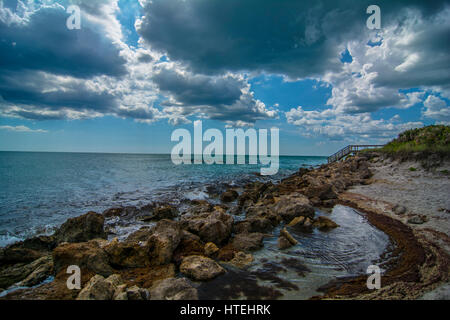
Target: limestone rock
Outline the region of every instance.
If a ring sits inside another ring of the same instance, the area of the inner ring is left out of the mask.
[[[260,233],[240,233],[236,235],[235,236],[231,242],[231,245],[238,250],[248,252],[257,250],[263,247],[263,242],[264,234]]]
[[[150,290],[150,300],[198,300],[198,296],[197,289],[193,287],[186,278],[172,278],[158,281],[154,284]]]
[[[212,242],[218,245],[225,243],[231,235],[233,222],[233,217],[223,212],[219,211],[215,211],[211,213],[207,213],[185,219],[182,222],[183,228],[190,232],[194,233],[200,237],[202,241],[207,242]]]
[[[162,265],[167,264],[171,261],[174,250],[175,250],[180,242],[182,235],[181,229],[179,223],[174,221],[166,220],[159,220],[147,242],[147,248],[151,261],[150,261],[152,265]]]
[[[94,275],[80,292],[76,300],[112,300],[116,291],[118,282],[120,282],[120,278],[116,275],[111,276],[106,279],[100,275]]]
[[[286,230],[288,229],[284,228],[280,231],[280,235],[287,239],[291,244],[291,245],[295,245],[299,243],[298,242],[295,238],[294,240],[293,236]]]
[[[319,216],[313,224],[313,226],[318,228],[321,230],[329,230],[337,227],[340,226],[330,219],[324,216]]]
[[[252,254],[240,251],[235,253],[233,259],[230,260],[229,263],[239,268],[243,268],[249,265],[253,262],[254,259]]]
[[[231,202],[237,199],[239,195],[235,190],[229,189],[221,194],[220,198],[222,202]]]
[[[150,265],[150,259],[147,250],[143,247],[136,243],[126,242],[119,242],[116,238],[107,245],[104,249],[108,255],[110,264],[116,268],[134,268],[145,267]]]
[[[309,200],[305,196],[298,194],[293,194],[295,195],[284,196],[279,199],[273,207],[273,211],[281,217],[285,221],[288,223],[292,221],[295,217],[303,216],[313,218],[315,213],[314,209],[311,205]]]
[[[219,248],[214,244],[215,243],[209,242],[204,246],[204,251],[207,256],[212,256],[219,251]]]
[[[189,256],[184,258],[181,264],[180,268],[180,272],[191,278],[195,280],[203,281],[212,279],[226,272],[225,269],[218,264],[213,260],[209,258],[201,256]]]
[[[106,239],[107,236],[104,230],[104,216],[100,214],[93,212],[88,212],[87,214],[74,218],[69,219],[55,232],[55,236],[58,243],[67,242],[73,243],[80,242],[85,242],[90,240],[99,238],[102,239]]]
[[[149,296],[148,290],[140,288],[137,286],[132,286],[126,290],[127,298],[127,300],[148,300]]]
[[[236,222],[234,225],[233,229],[235,233],[239,233],[246,232],[250,233],[253,232],[257,232],[266,233],[271,231],[273,227],[273,226],[269,219],[264,218],[260,217],[255,217],[253,218],[248,218],[244,220]]]
[[[107,253],[102,247],[100,242],[96,240],[92,240],[88,242],[78,243],[68,243],[62,244],[53,250],[53,258],[55,271],[57,273],[71,265],[78,265],[82,270],[85,269],[104,276],[108,276],[113,273],[112,268],[109,263],[109,258]]]

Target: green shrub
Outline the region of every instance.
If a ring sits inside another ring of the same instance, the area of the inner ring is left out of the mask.
[[[440,125],[432,125],[421,128],[413,129],[400,133],[398,137],[383,147],[381,150],[388,153],[433,153],[450,154],[450,126]]]

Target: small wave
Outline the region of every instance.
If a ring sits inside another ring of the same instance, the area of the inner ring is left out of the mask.
[[[7,235],[1,235],[0,238],[0,247],[5,247],[11,244],[21,241],[23,241],[25,238],[15,236],[10,234],[5,234]]]

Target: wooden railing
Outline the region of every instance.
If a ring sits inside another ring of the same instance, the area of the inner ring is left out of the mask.
[[[361,150],[371,148],[379,148],[385,146],[383,145],[349,145],[335,153],[329,157],[328,158],[328,163],[330,163],[341,160],[341,159],[350,154],[353,154]]]

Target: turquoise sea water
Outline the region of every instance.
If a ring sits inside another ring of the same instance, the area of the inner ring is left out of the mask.
[[[90,210],[101,212],[108,208],[121,205],[132,205],[141,206],[153,201],[164,200],[202,198],[206,197],[208,188],[224,188],[228,185],[239,185],[251,180],[260,179],[255,173],[260,172],[260,165],[174,165],[168,155],[132,154],[59,153],[19,152],[0,152],[0,247],[36,234],[49,233],[68,218],[80,215]],[[303,166],[316,166],[326,162],[326,157],[281,156],[279,160],[279,174],[264,179],[279,179],[294,172]]]

